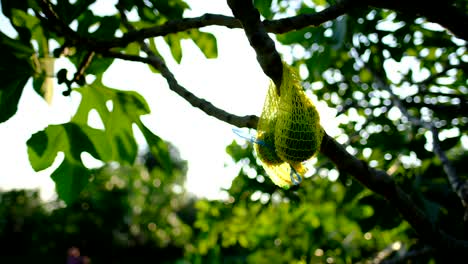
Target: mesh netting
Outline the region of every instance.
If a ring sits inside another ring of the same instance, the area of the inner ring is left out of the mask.
[[[284,187],[299,183],[301,179],[301,175],[305,173],[307,169],[301,164],[315,155],[320,148],[321,141],[323,136],[323,130],[319,122],[319,114],[310,100],[305,94],[301,86],[296,72],[286,64],[283,64],[283,78],[280,90],[281,97],[277,95],[276,88],[273,83],[270,85],[257,128],[257,143],[255,147],[257,155],[262,162],[263,167],[275,184]]]
[[[258,156],[263,163],[269,165],[278,165],[285,162],[277,155],[275,147],[275,128],[277,115],[278,105],[278,97],[276,94],[276,90],[275,85],[271,84],[266,97],[262,112],[259,121],[257,128],[257,138],[258,144],[254,145]]]

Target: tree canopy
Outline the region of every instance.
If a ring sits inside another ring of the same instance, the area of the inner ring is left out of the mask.
[[[281,86],[284,59],[300,72],[303,89],[315,100],[322,101],[335,111],[340,133],[336,135],[325,134],[311,173],[300,185],[287,189],[276,188],[262,168],[250,142],[235,141],[225,149],[242,168],[230,187],[227,201],[200,200],[191,205],[196,212],[194,218],[177,228],[187,236],[176,245],[183,249],[183,259],[196,263],[222,261],[236,263],[269,263],[272,259],[286,263],[392,263],[444,261],[466,255],[468,247],[468,209],[467,156],[468,94],[466,73],[468,66],[468,2],[461,0],[440,1],[332,0],[295,1],[275,0],[226,0],[233,15],[205,14],[199,17],[185,17],[183,13],[191,7],[182,0],[117,1],[114,14],[103,16],[93,11],[94,0],[61,1],[24,1],[2,0],[2,11],[17,32],[15,38],[0,32],[0,75],[3,79],[0,91],[0,122],[5,122],[15,114],[27,81],[32,78],[34,90],[48,102],[55,84],[62,87],[64,97],[76,92],[82,96],[79,107],[68,123],[51,125],[33,134],[27,143],[31,166],[37,171],[50,167],[60,151],[65,158],[52,175],[59,198],[70,206],[81,200],[88,187],[92,188],[96,173],[84,165],[80,155],[84,152],[112,167],[137,166],[138,147],[133,130],[135,126],[140,130],[148,144],[152,159],[158,169],[154,181],[173,181],[174,173],[180,170],[168,144],[145,125],[140,118],[150,112],[146,98],[135,92],[107,86],[101,80],[113,61],[124,60],[147,64],[151,71],[164,77],[170,89],[196,108],[219,120],[240,128],[256,129],[259,113],[243,116],[232,114],[191,92],[191,88],[182,86],[166,64],[157,47],[155,37],[163,38],[169,47],[174,60],[180,62],[183,55],[181,40],[191,39],[208,59],[217,59],[217,36],[202,29],[211,25],[244,31],[263,71],[277,87]],[[162,190],[139,183],[144,195],[130,204],[134,208]],[[60,57],[66,57],[77,69],[73,72],[54,68],[54,60]],[[87,124],[90,110],[97,110],[105,129],[92,128]],[[161,193],[161,207],[147,214],[153,218],[168,208],[166,197],[177,196],[178,192]],[[158,228],[166,222],[145,226],[157,236],[152,242],[164,248]],[[179,241],[176,235],[165,237],[170,241]],[[99,188],[92,193],[106,193]],[[284,53],[277,52],[280,44]],[[115,239],[115,232],[108,239]]]

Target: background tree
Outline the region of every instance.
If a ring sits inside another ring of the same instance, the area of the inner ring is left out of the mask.
[[[171,174],[165,173],[149,152],[141,156],[133,166],[120,166],[116,164],[110,164],[92,171],[90,181],[77,198],[66,207],[60,199],[46,203],[40,200],[38,191],[12,191],[0,193],[0,214],[1,218],[0,227],[0,260],[4,263],[29,263],[33,262],[64,263],[67,251],[70,247],[77,247],[83,255],[90,256],[92,263],[147,263],[148,257],[157,255],[160,263],[171,263],[183,257],[184,246],[190,242],[193,228],[189,227],[192,211],[183,209],[191,206],[190,199],[181,187],[185,179],[186,165],[172,150],[171,163],[174,169]]]
[[[167,151],[160,151],[161,140],[141,122],[140,117],[150,111],[140,94],[108,88],[100,80],[115,58],[145,63],[167,80],[169,87],[195,107],[220,120],[239,127],[256,128],[257,116],[235,116],[198,97],[180,85],[160,55],[153,38],[163,35],[176,62],[181,60],[180,39],[191,38],[208,58],[216,56],[216,38],[198,28],[213,25],[243,29],[265,74],[278,86],[281,82],[281,57],[267,32],[274,34],[293,56],[287,59],[300,70],[304,88],[317,99],[336,109],[341,132],[335,139],[325,134],[315,165],[317,175],[297,188],[287,191],[274,188],[260,167],[249,146],[233,144],[227,148],[233,158],[245,165],[229,191],[231,198],[228,202],[198,202],[196,241],[186,247],[188,258],[201,261],[205,258],[217,259],[232,255],[232,262],[277,258],[286,262],[319,261],[353,263],[364,259],[402,261],[416,257],[421,262],[463,255],[467,248],[466,231],[468,191],[466,182],[467,170],[463,163],[466,159],[467,93],[466,69],[468,57],[466,49],[468,18],[466,1],[406,1],[358,0],[298,2],[280,1],[227,1],[235,17],[212,14],[191,18],[182,18],[187,5],[182,1],[118,1],[116,15],[101,17],[88,8],[93,1],[59,1],[55,4],[43,0],[23,2],[2,1],[2,10],[19,34],[16,40],[1,34],[1,76],[5,78],[0,92],[1,122],[13,116],[26,81],[32,77],[35,90],[48,101],[53,57],[67,56],[76,67],[76,72],[69,76],[65,70],[56,71],[57,81],[67,87],[64,96],[75,90],[83,96],[79,108],[69,123],[50,126],[32,136],[27,145],[32,167],[39,170],[49,167],[58,152],[64,152],[65,159],[52,175],[60,198],[69,203],[74,202],[92,176],[79,157],[85,151],[101,161],[134,164],[137,148],[131,125],[135,123],[146,139],[153,155],[166,173],[172,172]],[[96,108],[104,124],[104,131],[87,126],[88,112]],[[139,17],[138,21],[128,20],[126,14],[135,9]],[[49,48],[50,39],[60,46],[52,52]],[[93,83],[86,83],[87,76],[95,76]],[[69,25],[75,21],[78,25],[75,30]],[[112,101],[112,111],[105,105]]]

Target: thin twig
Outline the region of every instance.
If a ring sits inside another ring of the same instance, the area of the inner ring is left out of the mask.
[[[91,46],[95,49],[104,50],[115,47],[124,47],[133,42],[155,37],[171,34],[208,26],[221,26],[229,28],[242,28],[242,25],[237,18],[216,14],[205,14],[198,17],[178,19],[179,20],[171,20],[163,24],[125,33],[122,37],[118,37],[107,40],[103,40],[95,39],[90,36],[82,36],[76,33],[63,22],[53,8],[53,5],[47,0],[40,0],[39,3],[45,16],[38,17],[49,26],[52,31],[59,32],[73,40],[70,44],[75,45],[79,43],[89,46]],[[350,0],[344,0],[334,5],[329,7],[319,12],[310,14],[303,14],[291,17],[274,20],[266,20],[261,22],[267,31],[273,33],[283,33],[299,29],[310,26],[317,26],[327,21],[332,20],[345,13],[356,6],[352,6]]]
[[[80,82],[81,79],[85,77],[84,76],[86,69],[90,66],[93,59],[95,55],[95,52],[91,51],[89,51],[85,56],[81,63],[80,63],[79,67],[75,73],[73,79],[72,78],[71,82]]]
[[[239,116],[235,115],[215,106],[207,100],[200,98],[196,96],[178,83],[174,76],[160,59],[155,56],[141,57],[138,56],[108,51],[101,54],[107,57],[117,58],[125,60],[142,62],[150,65],[159,70],[161,74],[166,80],[168,82],[169,88],[183,98],[193,106],[200,109],[207,114],[216,118],[224,122],[228,123],[237,127],[256,128],[258,120],[258,117],[254,115]]]
[[[108,51],[101,53],[105,56],[126,60],[143,62],[152,66],[156,69],[160,71],[161,75],[165,78],[169,86],[169,88],[187,101],[193,106],[200,109],[207,114],[232,125],[239,127],[245,127],[252,128],[256,127],[258,121],[258,117],[254,115],[241,116],[237,116],[215,106],[211,103],[203,99],[196,96],[178,83],[175,77],[165,64],[164,61],[155,54],[151,50],[145,43],[141,41],[140,45],[142,49],[147,55],[147,57],[143,57],[116,52]],[[121,17],[123,22],[130,31],[135,29],[129,24],[123,9],[118,8],[121,13]]]
[[[175,20],[171,20],[161,25],[146,28],[125,33],[122,37],[107,41],[102,41],[97,45],[108,47],[123,47],[134,41],[138,41],[153,37],[164,36],[171,34],[208,26],[221,26],[229,28],[242,28],[241,22],[237,19],[233,17],[222,15],[208,13],[198,17],[186,18]],[[317,13],[302,14],[291,17],[274,20],[265,20],[261,22],[267,32],[279,34],[300,29],[311,26],[317,26],[327,21],[333,20],[349,11],[352,7],[356,9],[357,5],[351,5],[351,0],[344,0]]]

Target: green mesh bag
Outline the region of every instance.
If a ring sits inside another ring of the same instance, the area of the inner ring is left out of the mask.
[[[266,99],[263,108],[257,127],[257,144],[255,144],[255,148],[257,155],[263,164],[270,165],[278,165],[285,162],[277,155],[275,147],[275,128],[277,116],[278,102],[278,96],[276,96],[276,89],[273,83],[272,83],[267,93]]]
[[[297,73],[290,67],[283,62],[283,78],[279,97],[277,94],[275,85],[271,83],[267,94],[262,112],[257,128],[257,138],[255,148],[258,157],[262,162],[263,167],[274,183],[282,187],[286,187],[294,184],[298,184],[302,179],[300,175],[306,174],[306,168],[301,163],[311,158],[319,151],[324,132],[319,121],[319,115],[315,107],[310,100],[305,94],[300,84]]]

